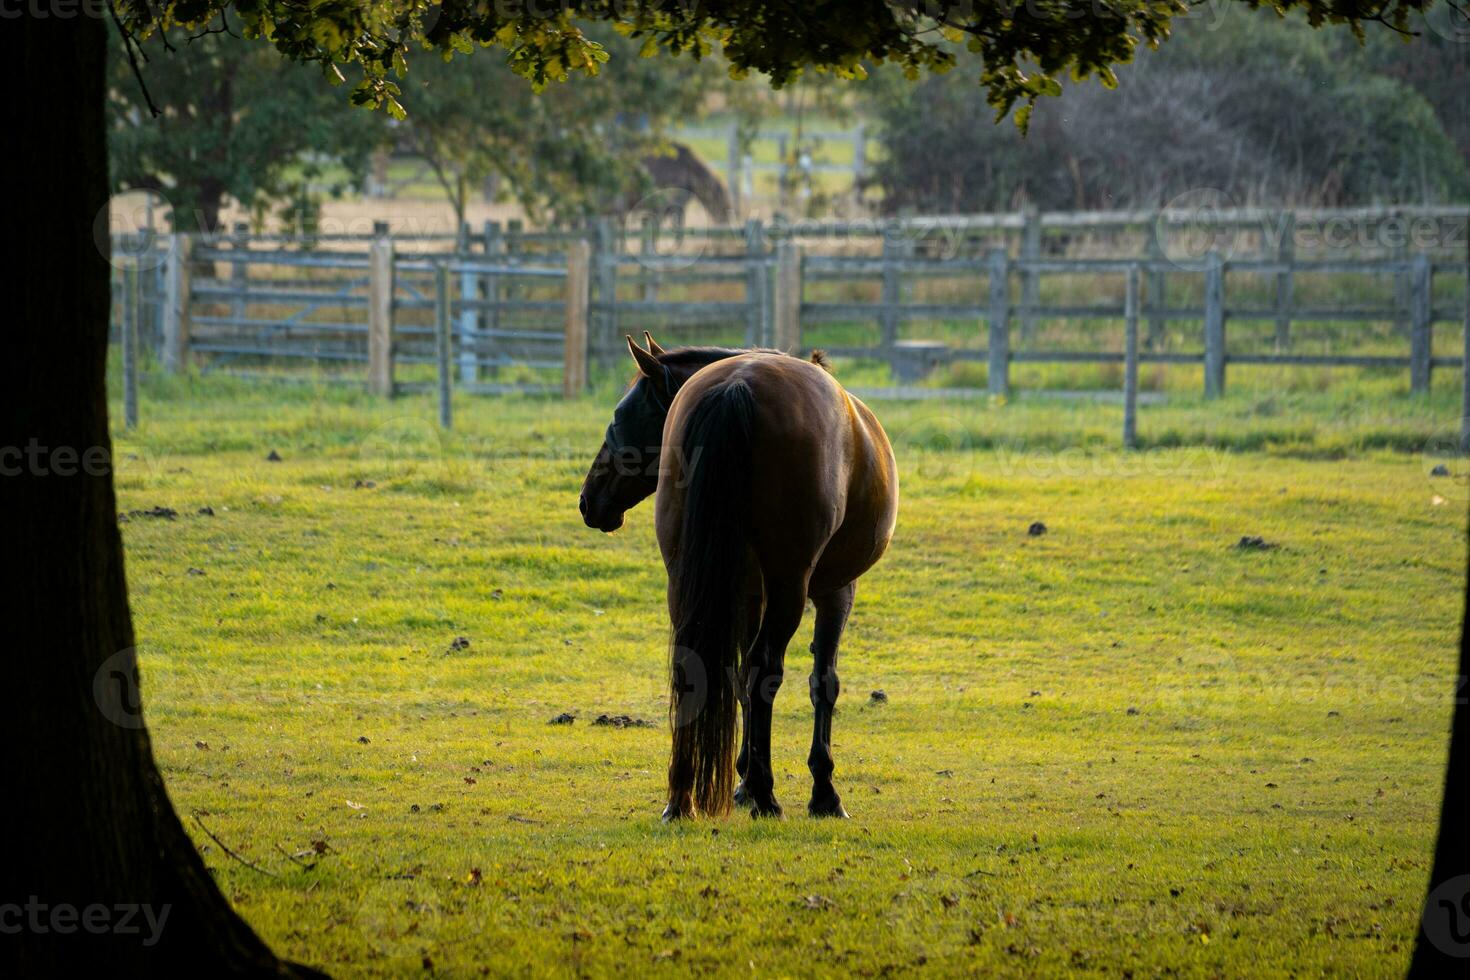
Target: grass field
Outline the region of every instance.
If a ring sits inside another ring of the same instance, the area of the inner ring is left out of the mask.
[[[665,734],[663,577],[645,504],[614,537],[581,527],[574,498],[615,391],[578,402],[462,399],[453,435],[439,435],[426,398],[375,403],[351,391],[193,379],[145,386],[141,428],[118,436],[119,509],[173,508],[176,518],[132,515],[123,526],[149,722],[172,796],[230,899],[281,953],[343,975],[476,975],[997,973],[1399,975],[1408,960],[1434,832],[1465,564],[1464,479],[1430,477],[1419,447],[1455,423],[1458,391],[1413,401],[1386,383],[1343,394],[1291,394],[1266,381],[1209,407],[1180,397],[1141,413],[1144,452],[1118,453],[1116,406],[1054,402],[876,405],[896,441],[904,486],[898,532],[888,557],[862,581],[841,660],[844,691],[833,730],[838,781],[851,821],[806,819],[810,615],[792,650],[775,720],[776,785],[789,817],[660,825]],[[596,726],[601,713],[651,721],[655,727]],[[1244,534],[1278,547],[1239,550]]]

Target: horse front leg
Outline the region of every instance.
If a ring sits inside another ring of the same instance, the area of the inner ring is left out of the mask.
[[[814,711],[814,729],[808,764],[813,780],[813,789],[808,808],[810,815],[816,817],[848,817],[831,779],[834,767],[831,749],[831,723],[840,686],[836,667],[840,640],[854,601],[856,583],[850,583],[835,592],[813,599],[815,610],[814,638],[811,648],[814,659],[813,671],[809,679],[810,696]]]

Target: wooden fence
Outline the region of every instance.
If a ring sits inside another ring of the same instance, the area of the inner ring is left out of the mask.
[[[451,391],[559,390],[569,398],[586,388],[589,364],[621,357],[621,335],[650,326],[756,346],[802,351],[822,325],[868,322],[877,326],[871,344],[826,346],[832,356],[876,360],[889,365],[900,397],[933,392],[913,387],[938,366],[965,361],[985,363],[988,394],[1009,394],[1012,366],[1019,363],[1121,363],[1127,443],[1135,442],[1139,364],[1200,364],[1207,397],[1223,393],[1230,364],[1338,366],[1405,370],[1413,392],[1428,391],[1435,370],[1470,366],[1465,357],[1435,355],[1433,339],[1437,324],[1463,325],[1470,345],[1470,270],[1455,226],[1470,210],[1432,213],[1449,230],[1424,250],[1298,249],[1292,237],[1241,251],[1234,240],[1174,258],[1158,232],[1172,220],[1167,213],[972,216],[950,222],[781,224],[712,229],[623,229],[604,223],[578,232],[503,232],[495,225],[451,239],[392,237],[382,225],[372,235],[327,237],[308,246],[268,236],[235,235],[210,242],[179,234],[123,249],[117,296],[131,418],[136,418],[136,373],[141,348],[154,347],[163,370],[225,370],[301,362],[333,366],[380,397],[423,384],[437,388],[446,425]],[[1302,353],[1292,350],[1293,323],[1393,323],[1404,345],[1400,353]],[[1028,343],[1037,324],[1055,320],[1122,321],[1123,339],[1117,350],[1048,349]],[[1309,305],[1296,301],[1301,276],[1382,280],[1393,285],[1390,302],[1374,305]],[[1042,231],[1097,229],[1147,232],[1120,257],[1052,256],[1041,246]],[[1044,302],[1043,282],[1053,276],[1091,277],[1118,301],[1075,303]],[[974,284],[978,299],[917,303],[907,294],[934,278]],[[1275,343],[1270,351],[1232,352],[1227,343],[1231,324],[1272,324]],[[904,337],[903,326],[917,320],[975,325],[960,344]],[[1196,351],[1158,350],[1148,342],[1178,323],[1199,324]],[[1253,305],[1231,296],[1231,276],[1251,276],[1274,284],[1270,303]],[[1229,213],[1221,228],[1281,226],[1274,212]],[[540,381],[485,381],[482,375],[510,366],[542,372]],[[1465,299],[1436,302],[1436,280],[1465,280]],[[834,286],[856,292],[876,286],[877,298],[830,297]],[[1167,300],[1181,286],[1200,299],[1186,304]],[[1380,212],[1342,213],[1384,221]]]

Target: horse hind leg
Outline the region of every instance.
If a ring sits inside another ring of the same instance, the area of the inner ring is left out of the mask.
[[[750,802],[743,783],[748,770],[750,730],[750,700],[745,691],[743,681],[737,684],[741,711],[741,741],[736,763],[736,769],[739,780],[733,795],[735,804],[740,807]],[[741,665],[742,677],[751,644],[758,633],[762,616],[762,598],[757,595],[747,599],[747,613],[745,633],[742,637]]]
[[[834,767],[831,749],[831,723],[840,686],[836,668],[839,644],[855,597],[855,583],[851,583],[834,592],[814,599],[815,613],[814,639],[811,648],[814,659],[813,671],[809,679],[810,696],[814,711],[814,729],[808,764],[813,780],[813,790],[807,811],[814,817],[848,817],[831,779]]]
[[[783,680],[786,648],[800,623],[806,600],[805,580],[794,582],[773,581],[768,576],[765,608],[760,628],[746,660],[744,686],[749,705],[749,723],[747,765],[743,786],[753,816],[781,816],[782,810],[775,797],[770,745],[772,709],[775,696]]]

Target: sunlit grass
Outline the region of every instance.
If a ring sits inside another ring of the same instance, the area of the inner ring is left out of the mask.
[[[609,370],[585,401],[457,398],[455,431],[440,433],[427,396],[376,403],[352,388],[185,378],[146,383],[140,429],[117,437],[119,508],[174,507],[176,520],[135,516],[123,525],[149,720],[170,791],[227,894],[279,952],[343,975],[659,974],[964,973],[1401,974],[1412,942],[1434,831],[1464,571],[1464,477],[1431,478],[1418,448],[1456,420],[1458,390],[1413,400],[1394,378],[1322,393],[1241,382],[1218,404],[1179,394],[1141,411],[1142,452],[1117,452],[1118,406],[1041,400],[875,404],[898,445],[904,502],[892,551],[862,582],[840,663],[844,690],[834,726],[837,779],[852,821],[806,819],[810,617],[791,648],[772,741],[785,820],[658,824],[665,757],[663,576],[646,504],[612,537],[582,527],[574,498],[622,376]],[[653,720],[654,729],[594,726],[601,713]],[[256,869],[228,857],[202,833],[192,814]],[[1234,547],[1244,534],[1279,546],[1260,552]]]

